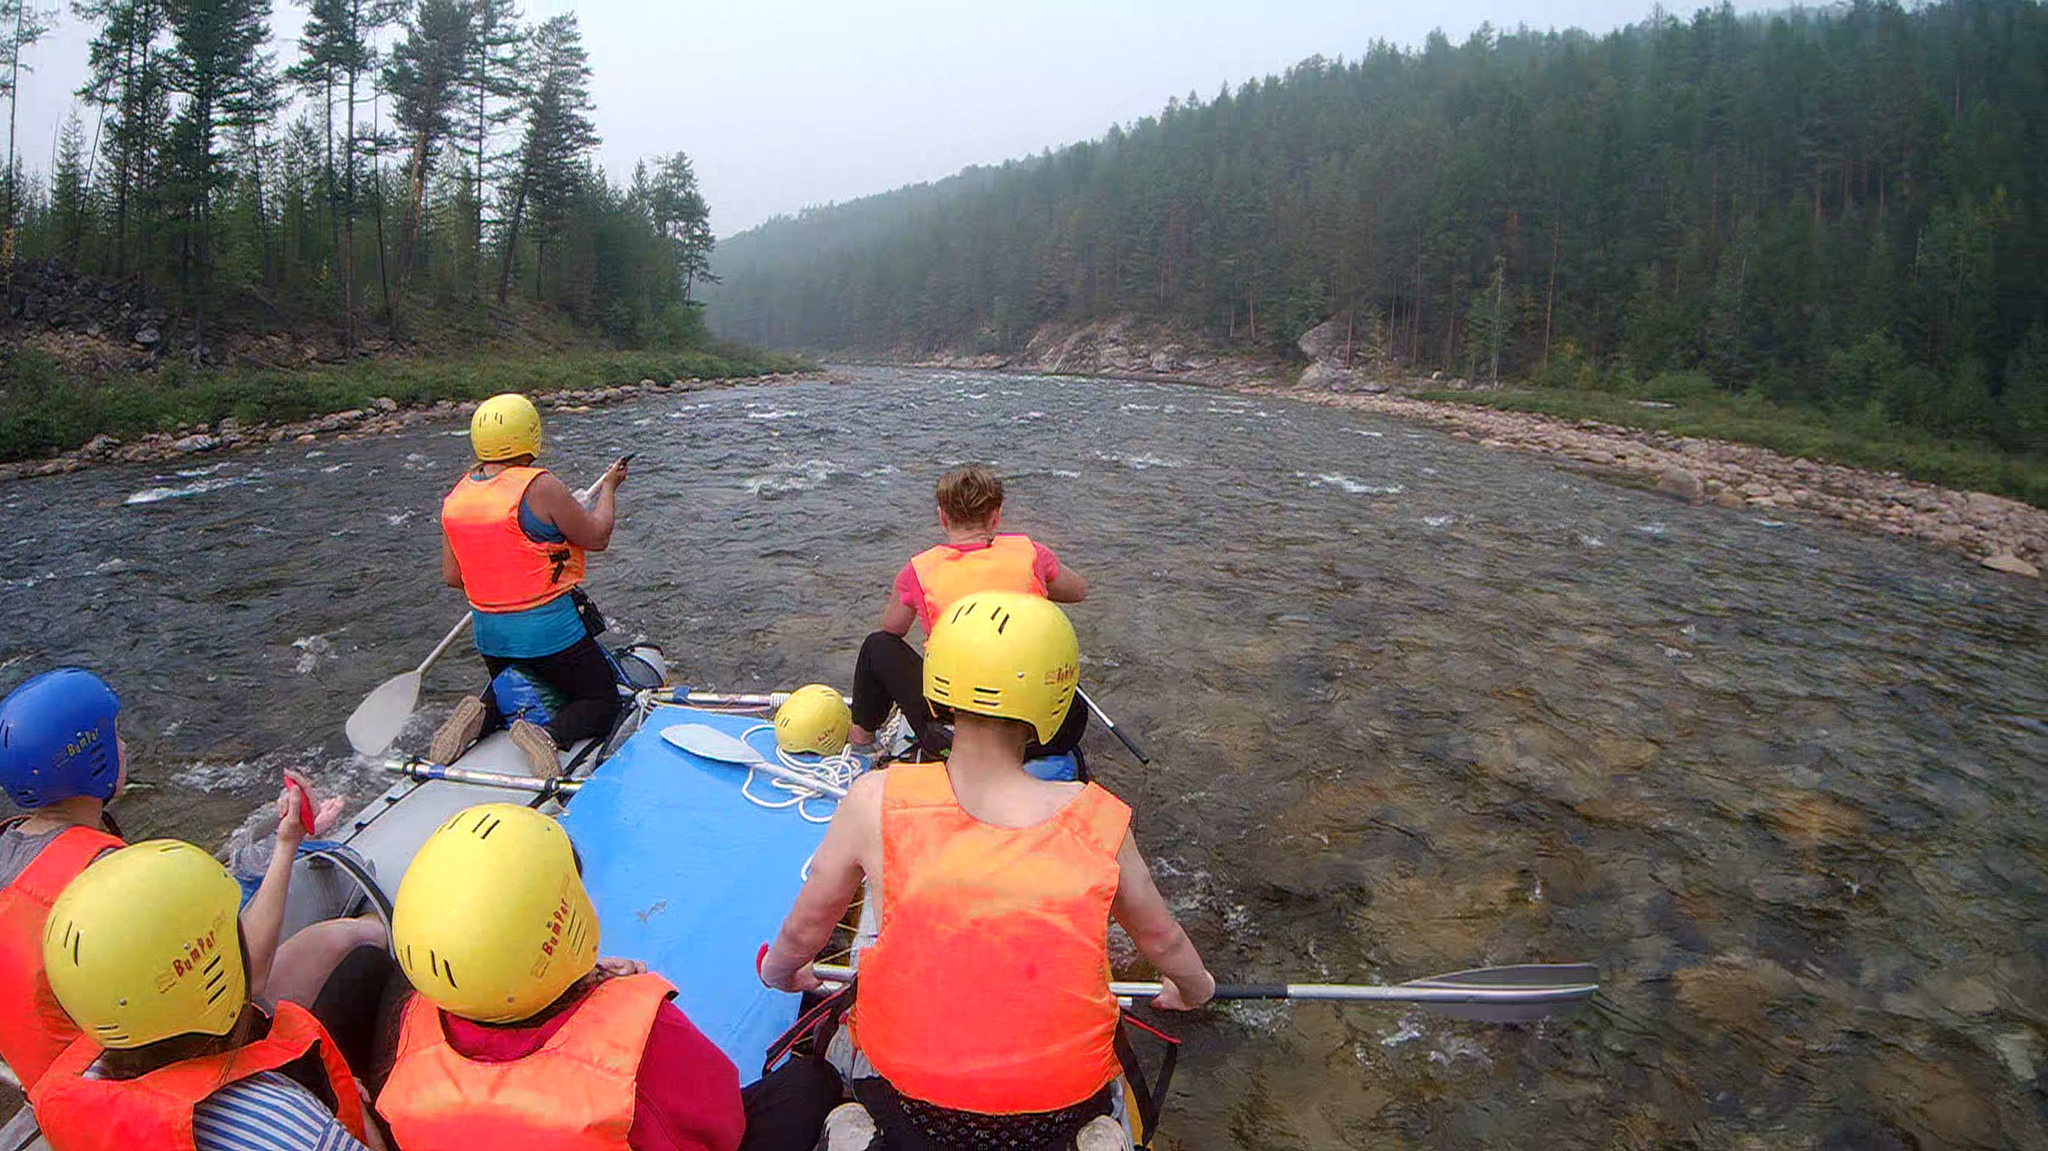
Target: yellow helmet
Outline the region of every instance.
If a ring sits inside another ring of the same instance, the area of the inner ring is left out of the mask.
[[[1060,728],[1073,701],[1078,679],[1078,644],[1070,622],[1059,608],[1044,598],[1018,592],[986,592],[965,596],[936,619],[926,645],[923,688],[926,699],[959,711],[1021,721],[1034,727],[1041,742],[1050,741]]]
[[[479,462],[497,462],[540,453],[542,441],[540,415],[530,400],[518,393],[503,393],[479,404],[472,418],[471,437],[475,456]]]
[[[595,968],[599,942],[598,919],[580,877],[569,837],[556,821],[529,808],[504,802],[469,807],[443,824],[422,846],[400,883],[394,906],[391,943],[401,966],[417,991],[450,1014],[485,1023],[517,1022],[538,1013]]]
[[[812,752],[822,755],[836,755],[844,749],[848,741],[851,718],[850,708],[837,690],[829,685],[812,684],[792,692],[776,712],[774,726],[778,747],[785,752]]]
[[[162,838],[128,846],[98,859],[73,880],[53,905],[45,925],[41,957],[57,1002],[88,1037],[103,1048],[131,1049],[184,1034],[224,1035],[232,1030],[249,998],[238,921],[241,890],[225,868],[201,847]]]

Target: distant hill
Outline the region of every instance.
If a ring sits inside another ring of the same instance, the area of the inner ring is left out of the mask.
[[[1314,60],[1207,100],[1192,96],[1090,143],[764,224],[719,246],[710,320],[722,335],[791,349],[896,354],[1014,350],[1044,323],[1130,315],[1171,323],[1222,345],[1286,351],[1310,325],[1348,313],[1367,353],[1402,369],[1595,385],[1615,373],[1703,372],[1722,385],[2025,449],[2048,439],[2048,12],[2023,0],[1963,0],[1918,8],[1872,3],[1747,18],[1724,6],[1681,20],[1661,14],[1612,34],[1483,28],[1459,46],[1436,34],[1414,50],[1373,43],[1360,59]]]

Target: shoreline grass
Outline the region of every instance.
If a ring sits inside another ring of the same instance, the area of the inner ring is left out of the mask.
[[[409,406],[444,400],[475,400],[511,390],[538,396],[556,391],[635,384],[642,380],[743,378],[817,369],[812,360],[734,345],[716,344],[672,351],[580,351],[541,355],[493,355],[377,361],[298,370],[229,368],[197,370],[173,363],[153,373],[91,377],[69,372],[44,352],[18,348],[0,364],[0,462],[36,459],[80,447],[102,433],[125,440],[232,417],[245,425],[281,423],[366,407],[382,396]]]
[[[1593,420],[1630,428],[1748,444],[1791,456],[1901,475],[1946,487],[2005,496],[2048,509],[2048,452],[2026,455],[2004,452],[1990,446],[1938,437],[1886,422],[1839,416],[1814,409],[1777,405],[1757,397],[1724,394],[1644,395],[1644,399],[1672,407],[1646,407],[1636,398],[1594,391],[1522,388],[1483,393],[1438,391],[1416,393],[1429,400],[1540,414],[1574,420]]]

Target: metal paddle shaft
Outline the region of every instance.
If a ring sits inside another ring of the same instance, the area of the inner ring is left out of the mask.
[[[386,681],[366,697],[345,723],[345,732],[352,749],[360,755],[373,756],[383,753],[398,736],[416,708],[423,674],[431,668],[471,623],[472,615],[466,610],[461,619],[418,667]]]
[[[386,760],[385,769],[393,774],[402,775],[417,782],[446,782],[549,794],[574,794],[585,781],[567,779],[547,780],[495,772],[450,767],[431,763],[422,759],[408,758]]]
[[[1396,1003],[1420,1005],[1460,1019],[1498,1023],[1529,1022],[1574,1011],[1599,990],[1597,969],[1586,964],[1538,964],[1468,970],[1392,985],[1298,984],[1218,984],[1215,1000],[1268,1000]],[[1142,999],[1160,995],[1164,985],[1156,982],[1113,982],[1110,989],[1119,998]],[[822,981],[838,983],[850,982],[855,972],[849,967],[818,964],[812,970]]]
[[[661,703],[716,708],[778,708],[790,698],[791,692],[761,693],[727,693],[692,689],[685,687],[656,693],[654,701]],[[850,706],[851,698],[842,696]]]
[[[1117,725],[1085,692],[1077,689],[1077,694],[1084,704],[1109,731],[1143,764],[1149,766],[1150,762],[1149,756],[1127,735]]]

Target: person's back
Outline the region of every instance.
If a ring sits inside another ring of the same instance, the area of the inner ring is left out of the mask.
[[[850,1064],[852,1093],[882,1129],[945,1145],[965,1132],[998,1129],[1016,1147],[1066,1146],[1082,1131],[1111,1121],[1118,1007],[1109,985],[1108,921],[1117,918],[1167,980],[1158,1005],[1178,1009],[1205,1001],[1214,984],[1157,891],[1128,831],[1130,810],[1098,785],[1039,781],[1022,770],[1027,743],[1056,731],[1073,702],[1079,658],[1071,627],[1058,609],[1039,597],[985,592],[958,601],[931,634],[923,688],[932,702],[954,708],[958,723],[950,759],[941,765],[898,766],[856,781],[813,859],[810,878],[761,967],[768,985],[797,992],[818,986],[808,966],[864,879],[880,911],[880,937],[861,957],[859,992],[847,1023],[858,1057]]]
[[[878,630],[865,639],[855,667],[851,737],[858,752],[871,751],[874,735],[892,705],[901,711],[924,751],[935,754],[946,749],[946,738],[922,693],[922,658],[906,639],[914,623],[922,626],[928,638],[937,615],[966,595],[984,592],[1015,592],[1048,598],[1057,603],[1079,603],[1086,597],[1086,583],[1078,573],[1063,565],[1051,549],[1023,534],[1001,531],[1004,491],[1002,480],[988,468],[977,465],[950,470],[939,480],[934,497],[944,541],[913,556],[896,575]],[[1082,708],[1045,744],[1054,753],[1070,752],[1080,741],[1088,717]]]
[[[589,553],[607,549],[616,521],[616,491],[627,475],[623,459],[614,465],[588,494],[588,508],[553,474],[536,465],[542,439],[539,413],[524,396],[507,393],[480,404],[472,419],[471,438],[475,464],[450,490],[441,507],[443,582],[462,590],[472,609],[476,647],[494,681],[516,665],[524,675],[540,679],[563,700],[540,724],[501,710],[495,690],[463,698],[433,738],[429,758],[451,763],[484,731],[506,726],[537,777],[557,774],[559,750],[609,730],[620,708],[613,669],[587,624],[579,595]]]
[[[394,1050],[376,1104],[405,1151],[531,1146],[599,1151],[735,1151],[745,1128],[736,1069],[670,1002],[675,987],[638,965],[598,961],[599,926],[566,835],[554,820],[518,805],[492,804],[468,809],[449,821],[421,848],[401,884],[394,907],[393,941],[414,992],[402,1008]]]

